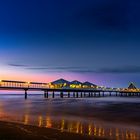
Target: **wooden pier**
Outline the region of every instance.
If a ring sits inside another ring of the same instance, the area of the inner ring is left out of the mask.
[[[40,91],[44,92],[44,98],[49,98],[50,96],[55,99],[56,93],[60,95],[60,98],[91,98],[98,97],[115,96],[125,97],[136,96],[140,96],[140,90],[138,89],[130,89],[132,88],[124,89],[118,89],[120,88],[113,89],[109,88],[111,89],[106,88],[102,89],[98,88],[78,88],[64,87],[60,88],[52,87],[48,84],[46,83],[28,82],[17,81],[1,80],[0,83],[0,90],[13,90],[24,91],[24,98],[27,99],[28,95],[28,91]]]

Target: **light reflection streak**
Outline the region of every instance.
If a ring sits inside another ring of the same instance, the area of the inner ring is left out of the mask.
[[[24,119],[24,123],[25,125],[29,124],[29,115],[25,115]]]
[[[121,128],[121,129],[117,127],[115,129],[113,128],[103,127],[105,126],[100,124],[94,123],[87,124],[77,121],[69,121],[64,119],[60,119],[56,121],[55,119],[55,121],[49,116],[42,118],[44,117],[40,115],[36,121],[33,122],[37,124],[38,124],[39,127],[53,128],[57,128],[57,129],[61,130],[61,132],[65,131],[70,132],[81,134],[86,134],[90,136],[94,136],[106,138],[111,139],[122,140],[120,139],[132,140],[136,140],[140,139],[140,135],[137,131],[126,129]],[[32,120],[29,115],[26,114],[24,117],[24,121],[23,119],[24,124],[30,124],[32,123],[28,121],[31,120]]]
[[[51,120],[50,117],[47,116],[46,119],[46,126],[47,128],[51,128],[52,126]]]
[[[41,116],[39,116],[38,121],[38,125],[40,128],[43,124],[43,117]]]

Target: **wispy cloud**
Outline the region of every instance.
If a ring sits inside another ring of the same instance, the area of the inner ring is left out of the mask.
[[[8,66],[17,67],[27,67],[27,65],[19,64],[9,63]]]
[[[39,70],[52,70],[50,69],[57,70],[69,70],[80,69],[84,67],[75,67],[67,66],[69,67],[65,66],[61,66],[57,67],[46,66],[48,67],[44,66],[46,67],[29,67],[26,69]]]
[[[8,63],[9,66],[14,67],[21,67],[28,70],[31,70],[43,72],[66,72],[81,73],[106,73],[119,74],[123,73],[121,74],[126,73],[140,73],[140,66],[129,66],[115,67],[117,68],[113,67],[108,68],[106,67],[97,69],[90,67],[92,68],[73,66],[54,66],[56,67],[50,66],[32,66],[21,64],[10,63],[9,65]]]
[[[140,66],[123,66],[125,67],[111,68],[103,68],[98,71],[98,72],[103,73],[117,73],[115,74],[120,73],[140,73]]]

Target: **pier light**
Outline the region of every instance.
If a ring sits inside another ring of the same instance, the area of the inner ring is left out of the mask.
[[[63,86],[66,86],[68,84],[66,83],[65,82]]]
[[[25,84],[26,88],[28,86],[29,87],[30,82],[26,82]]]

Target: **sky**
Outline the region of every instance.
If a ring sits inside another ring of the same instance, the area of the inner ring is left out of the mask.
[[[140,2],[137,0],[73,0],[7,0],[1,0],[0,3],[0,79],[43,82],[49,82],[61,78],[63,78],[71,81],[76,79],[82,81],[89,81],[102,86],[123,87],[127,87],[130,82],[133,82],[140,87],[140,41]]]

